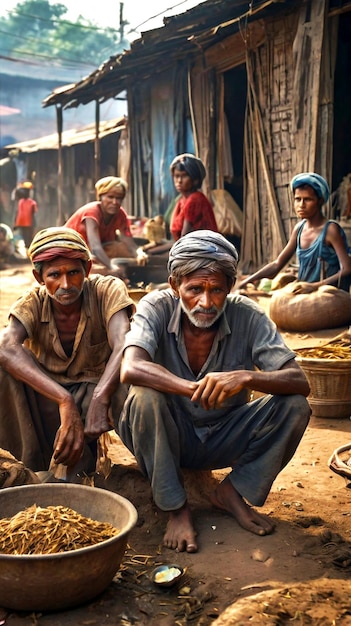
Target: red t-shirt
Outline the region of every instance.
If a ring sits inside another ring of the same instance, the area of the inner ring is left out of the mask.
[[[210,202],[202,192],[197,191],[190,194],[190,196],[186,198],[183,197],[179,199],[174,209],[171,221],[170,230],[174,240],[178,240],[180,238],[183,226],[185,220],[191,224],[193,230],[200,230],[204,229],[218,232],[218,230],[212,206]]]
[[[18,207],[14,227],[29,227],[33,226],[33,219],[34,213],[38,212],[38,207],[36,202],[30,198],[21,198],[18,202]]]
[[[93,219],[98,225],[101,241],[102,244],[116,240],[116,230],[119,230],[123,235],[132,236],[130,229],[128,217],[122,206],[107,225],[106,222],[105,224],[99,202],[91,202],[81,207],[66,221],[65,226],[74,229],[83,237],[88,245],[86,229],[86,219],[89,218]]]

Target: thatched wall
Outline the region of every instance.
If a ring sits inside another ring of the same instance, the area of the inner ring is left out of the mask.
[[[250,272],[273,259],[285,244],[296,221],[288,182],[300,171],[317,171],[330,181],[332,164],[333,90],[337,34],[337,18],[326,18],[327,0],[297,1],[294,10],[248,24],[245,30],[206,52],[206,63],[198,63],[193,73],[197,85],[211,76],[210,67],[217,69],[218,104],[217,123],[219,129],[223,119],[220,74],[230,67],[245,62],[248,86],[244,146],[244,228],[241,249],[242,271]],[[218,131],[216,149],[219,186],[224,183],[221,174],[221,156],[224,151]],[[206,89],[198,89],[193,108],[200,109]],[[214,146],[208,140],[208,132],[198,139],[201,157],[201,145]],[[211,157],[204,151],[207,163],[211,165]],[[207,128],[204,122],[196,128]],[[211,110],[207,117],[211,120]]]

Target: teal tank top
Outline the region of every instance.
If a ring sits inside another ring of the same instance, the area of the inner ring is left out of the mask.
[[[340,270],[340,266],[338,257],[333,247],[329,246],[325,243],[326,232],[330,223],[336,223],[340,230],[342,236],[345,242],[346,250],[349,248],[345,232],[338,223],[331,220],[327,221],[322,231],[315,241],[307,249],[302,249],[300,244],[301,234],[307,220],[303,220],[297,234],[297,246],[296,253],[299,265],[298,274],[298,280],[312,283],[333,275]],[[348,291],[350,286],[351,278],[347,277],[342,279],[341,283],[339,287]]]

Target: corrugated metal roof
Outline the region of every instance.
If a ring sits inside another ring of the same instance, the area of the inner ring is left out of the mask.
[[[24,153],[29,153],[36,152],[40,150],[58,150],[58,133],[47,135],[47,136],[18,143],[10,144],[4,147],[7,149],[17,149]],[[63,131],[62,136],[62,146],[66,147],[89,142],[95,140],[96,133],[95,128],[95,124],[90,124],[79,129],[75,129]],[[127,118],[122,117],[113,120],[100,122],[99,127],[99,135],[100,139],[110,134],[122,131],[128,124]]]
[[[0,116],[6,116],[10,115],[17,114],[21,113],[21,110],[17,108],[15,108],[0,104]]]

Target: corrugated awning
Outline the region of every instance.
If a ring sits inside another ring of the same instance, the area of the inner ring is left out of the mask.
[[[47,135],[47,136],[18,143],[10,144],[4,147],[7,149],[17,149],[24,153],[30,153],[42,150],[58,150],[58,133]],[[62,147],[67,147],[92,141],[95,141],[96,133],[95,124],[90,124],[79,129],[75,129],[63,131],[62,136]],[[121,131],[127,127],[128,121],[124,116],[113,120],[100,122],[99,127],[99,137],[100,139],[110,134]]]

